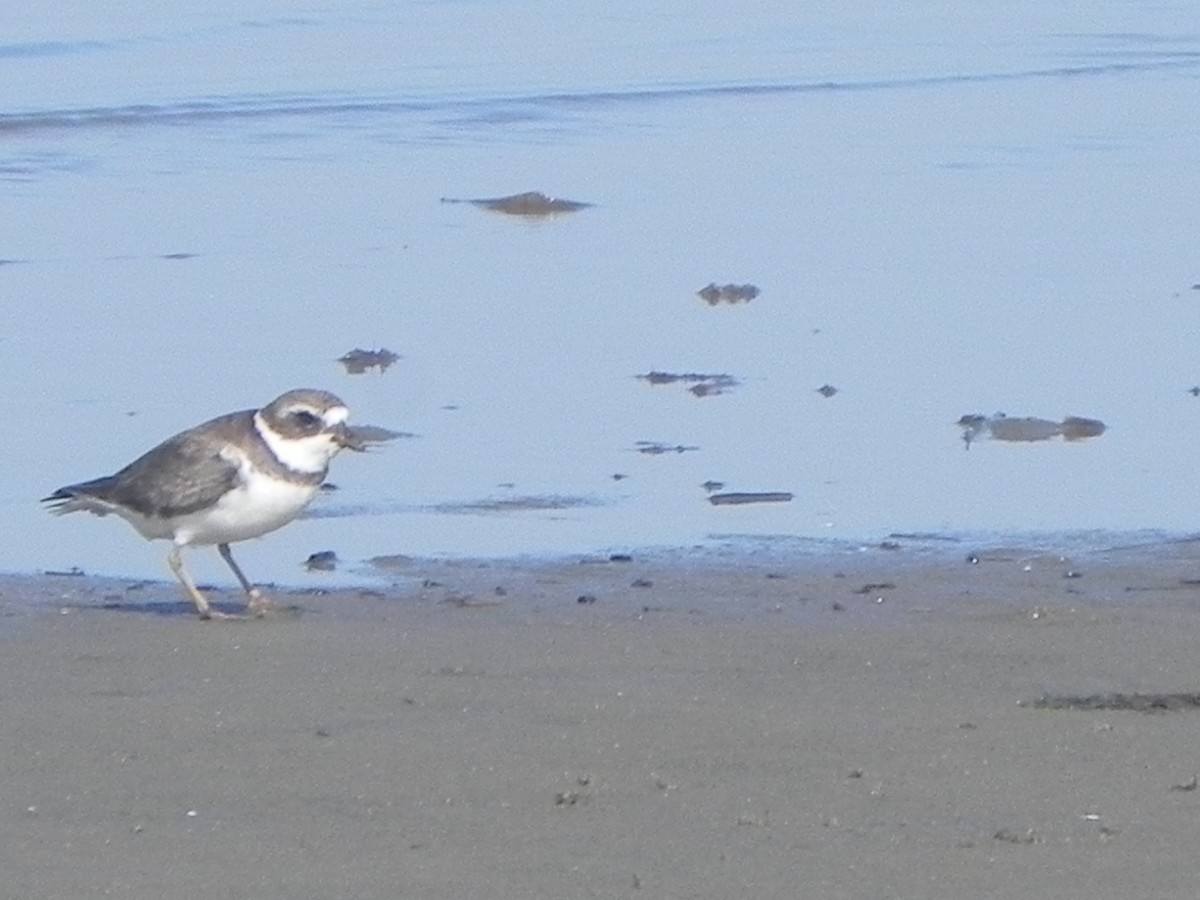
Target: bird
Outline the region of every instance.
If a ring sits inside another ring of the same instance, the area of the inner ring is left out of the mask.
[[[166,561],[202,620],[248,617],[215,611],[183,565],[184,547],[214,545],[245,591],[248,615],[262,616],[273,607],[268,597],[250,582],[232,556],[230,544],[271,533],[296,518],[319,492],[331,460],[342,450],[365,451],[365,442],[347,425],[348,407],[340,398],[322,389],[290,389],[262,408],[244,410],[219,416],[167,439],[114,474],[58,488],[41,501],[57,516],[84,510],[99,516],[117,514],[148,540],[168,539],[173,544]]]

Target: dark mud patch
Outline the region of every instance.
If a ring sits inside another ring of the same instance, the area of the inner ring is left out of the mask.
[[[692,373],[675,373],[653,370],[647,373],[634,376],[639,380],[643,381],[652,386],[677,385],[685,385],[690,393],[698,397],[716,396],[725,393],[738,385],[738,380],[732,375],[721,373],[712,374]]]
[[[1101,436],[1106,430],[1107,426],[1102,421],[1083,417],[1067,416],[1060,424],[1062,437],[1067,441],[1076,441]]]
[[[700,450],[699,446],[676,444],[678,445],[668,445],[660,442],[650,441],[636,441],[634,449],[638,452],[647,455],[660,455],[672,453],[678,454]]]
[[[304,568],[310,572],[327,572],[336,570],[339,561],[336,552],[329,550],[311,553],[304,563]]]
[[[869,582],[853,590],[853,594],[863,595],[876,594],[881,591],[890,590],[895,590],[897,585],[893,582]]]
[[[1096,711],[1128,711],[1152,713],[1161,712],[1193,711],[1200,710],[1200,693],[1110,693],[1081,696],[1071,695],[1046,695],[1025,704],[1035,709]]]
[[[732,284],[718,285],[714,282],[697,291],[697,296],[713,307],[721,304],[732,305],[745,304],[760,295],[760,289],[752,284]]]
[[[579,211],[590,207],[594,204],[552,197],[537,191],[531,191],[503,197],[491,198],[441,198],[441,203],[467,203],[489,211],[515,216],[534,218],[549,217]]]
[[[793,500],[793,494],[789,492],[730,492],[711,494],[707,499],[713,506],[743,505],[761,503],[770,503],[789,502]]]
[[[1032,442],[1045,441],[1060,437],[1069,443],[1101,436],[1108,428],[1101,420],[1074,416],[1068,416],[1059,422],[1035,417],[1010,417],[1001,412],[989,417],[979,414],[965,414],[955,423],[963,430],[962,439],[968,449],[973,442],[989,438],[995,440],[1011,442]]]
[[[345,367],[348,374],[356,375],[365,373],[376,367],[381,374],[402,357],[386,348],[369,350],[355,348],[336,360]]]

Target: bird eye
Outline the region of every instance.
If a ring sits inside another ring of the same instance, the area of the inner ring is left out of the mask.
[[[300,425],[305,428],[311,428],[319,426],[321,422],[320,418],[312,412],[307,410],[298,410],[293,413],[294,420]]]

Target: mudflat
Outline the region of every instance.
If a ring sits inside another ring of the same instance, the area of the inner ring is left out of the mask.
[[[1001,897],[1195,897],[1195,849],[1200,817],[1200,710],[1187,700],[1200,694],[1200,546],[1185,543],[1060,559],[1054,552],[995,549],[926,557],[899,550],[866,557],[655,556],[558,562],[394,561],[395,587],[279,595],[297,613],[267,620],[200,623],[170,584],[137,585],[99,579],[13,576],[0,581],[0,679],[0,896],[7,898],[462,898]]]

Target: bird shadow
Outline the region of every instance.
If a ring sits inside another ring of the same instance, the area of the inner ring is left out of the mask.
[[[79,609],[153,616],[161,618],[199,619],[196,607],[186,600],[136,600],[110,598],[95,604],[80,605]],[[210,605],[218,621],[286,621],[298,619],[304,610],[300,606],[293,604],[279,604],[258,615],[248,612],[245,604],[238,602],[213,602],[210,598]]]
[[[89,605],[80,608],[110,612],[133,613],[160,617],[197,618],[196,608],[193,604],[181,601],[176,602],[164,601],[133,601],[105,600],[97,604]],[[221,608],[213,604],[214,609]],[[231,604],[228,611],[232,612]]]

